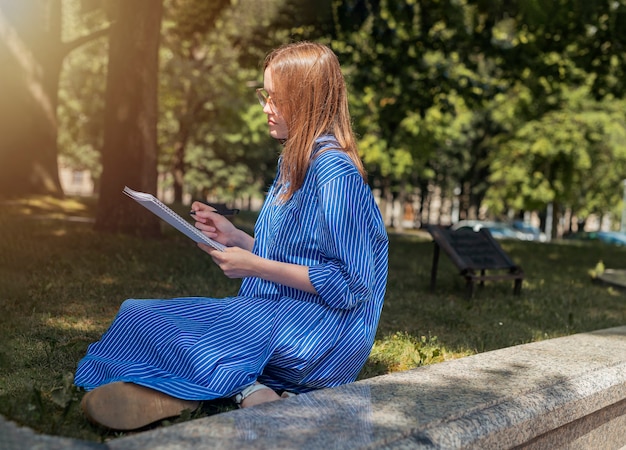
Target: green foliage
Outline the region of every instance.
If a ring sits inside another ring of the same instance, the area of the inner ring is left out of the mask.
[[[600,260],[596,265],[594,268],[589,270],[589,274],[592,279],[595,279],[600,276],[604,273],[606,268],[605,267],[604,263]]]
[[[591,97],[587,86],[566,93],[562,108],[545,114],[539,119],[526,122],[492,156],[491,188],[486,203],[493,211],[502,212],[508,209],[542,209],[552,202],[568,205],[577,216],[584,218],[594,213],[601,215],[612,204],[610,211],[617,216],[621,210],[619,206],[622,192],[619,187],[626,169],[626,160],[624,156],[624,141],[619,136],[626,134],[626,122],[621,112],[626,106],[625,102],[615,100],[598,102]]]
[[[166,0],[162,31],[160,108],[161,114],[159,121],[160,171],[166,175],[163,188],[179,182],[187,192],[221,196],[226,195],[226,199],[252,193],[260,195],[273,175],[277,147],[268,135],[264,116],[256,101],[253,88],[261,84],[260,64],[267,50],[289,39],[314,36],[318,25],[330,15],[330,7],[326,6],[326,14],[315,14],[308,2],[294,1],[256,2],[251,0],[208,2],[193,0]],[[96,179],[101,171],[99,150],[102,145],[102,121],[106,60],[106,40],[101,40],[70,56],[66,64],[60,94],[60,144],[63,163],[75,169],[89,169]],[[117,13],[107,2],[103,3],[106,8],[81,8],[79,1],[64,0],[65,12],[64,34],[70,39],[103,26]]]
[[[433,181],[446,192],[458,187],[471,199],[462,209],[488,207],[492,216],[513,211],[544,209],[551,201],[582,215],[619,208],[615,195],[615,179],[623,175],[620,157],[612,174],[608,174],[601,154],[619,155],[625,148],[621,137],[615,142],[612,136],[623,136],[623,118],[612,114],[624,93],[625,33],[617,24],[626,16],[626,2],[593,2],[578,0],[544,3],[528,0],[508,2],[472,1],[459,2],[338,0],[333,3],[338,31],[333,45],[345,63],[352,89],[360,98],[352,99],[357,130],[362,130],[362,153],[371,172],[388,181],[382,185],[404,184],[409,179],[418,187]],[[585,167],[592,168],[592,176],[581,177]]]
[[[77,170],[89,170],[94,179],[98,179],[101,171],[100,154],[102,143],[105,80],[106,76],[106,57],[107,47],[105,39],[100,39],[72,52],[66,59],[64,71],[65,75],[61,77],[59,96],[60,103],[58,112],[59,120],[59,153],[64,163]]]
[[[441,362],[446,359],[446,352],[437,341],[437,337],[433,337],[421,336],[418,338],[406,332],[397,332],[378,339],[375,343],[369,358],[367,366],[360,375],[361,379],[370,377],[376,375],[376,371],[384,373],[407,370],[425,365]]]
[[[178,1],[172,0],[166,3],[166,16],[163,33],[161,105],[165,105],[160,123],[161,171],[174,175],[168,182],[182,184],[185,191],[228,200],[245,195],[261,195],[273,177],[278,146],[268,135],[266,119],[256,100],[254,89],[262,84],[261,62],[269,49],[292,38],[311,36],[315,26],[325,16],[312,13],[310,3],[299,1],[260,2],[248,0],[214,2],[210,3],[194,0]]]
[[[106,84],[106,64],[108,41],[105,34],[74,49],[65,57],[59,83],[58,132],[58,146],[61,163],[77,170],[89,170],[93,178],[97,180],[101,173],[100,154],[102,143],[104,96]],[[78,42],[88,36],[108,27],[110,23],[106,10],[77,0],[63,0],[63,40],[67,43]]]

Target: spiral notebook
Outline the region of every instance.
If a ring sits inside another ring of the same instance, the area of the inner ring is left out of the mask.
[[[181,232],[194,241],[206,244],[220,251],[224,251],[225,247],[224,245],[206,236],[199,230],[151,194],[137,191],[125,186],[123,193],[131,198],[169,224]]]

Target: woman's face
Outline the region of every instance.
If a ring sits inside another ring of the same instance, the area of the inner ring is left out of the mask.
[[[267,68],[264,73],[264,88],[270,96],[270,98],[263,108],[263,112],[267,115],[270,136],[275,139],[280,140],[285,140],[288,136],[287,120],[277,111],[276,106],[272,100],[272,97],[275,91],[273,83],[271,70]]]

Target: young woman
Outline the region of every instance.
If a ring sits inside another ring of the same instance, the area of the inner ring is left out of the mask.
[[[228,247],[224,253],[200,244],[229,278],[244,278],[238,295],[230,298],[181,298],[165,300],[126,300],[108,331],[89,350],[78,366],[75,383],[89,391],[82,400],[83,410],[90,420],[112,429],[135,429],[199,406],[201,400],[231,397],[243,408],[278,399],[283,396],[354,382],[371,350],[383,303],[387,277],[387,236],[379,211],[368,186],[351,127],[345,83],[335,54],[327,47],[316,43],[302,42],[279,47],[267,56],[264,66],[264,88],[256,91],[268,120],[270,135],[284,144],[276,177],[257,220],[254,238],[233,226],[231,222],[200,202],[192,205],[199,230]]]

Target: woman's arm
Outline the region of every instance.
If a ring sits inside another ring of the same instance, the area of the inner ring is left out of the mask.
[[[325,303],[334,308],[351,309],[364,302],[377,298],[380,283],[386,284],[387,258],[387,235],[380,213],[369,188],[358,173],[354,171],[348,175],[332,176],[341,172],[341,164],[350,165],[347,161],[329,158],[322,161],[319,179],[324,181],[318,188],[317,194],[319,201],[319,216],[323,218],[322,227],[321,251],[325,256],[323,261],[309,268],[309,276],[312,284]],[[351,172],[345,167],[343,174]]]
[[[229,247],[223,252],[217,251],[211,247],[203,244],[198,244],[200,248],[209,253],[214,261],[223,271],[230,278],[256,277],[307,292],[315,294],[317,293],[309,278],[309,268],[306,266],[276,261],[264,258],[254,254],[249,251],[236,247]]]
[[[305,266],[275,261],[260,257],[252,253],[254,238],[234,226],[229,220],[213,211],[209,206],[199,202],[194,202],[192,209],[195,213],[196,227],[209,237],[227,246],[226,251],[222,252],[200,243],[199,247],[209,254],[215,262],[229,278],[257,277],[269,281],[312,293],[316,293],[315,289],[311,283],[308,274],[309,268]]]

